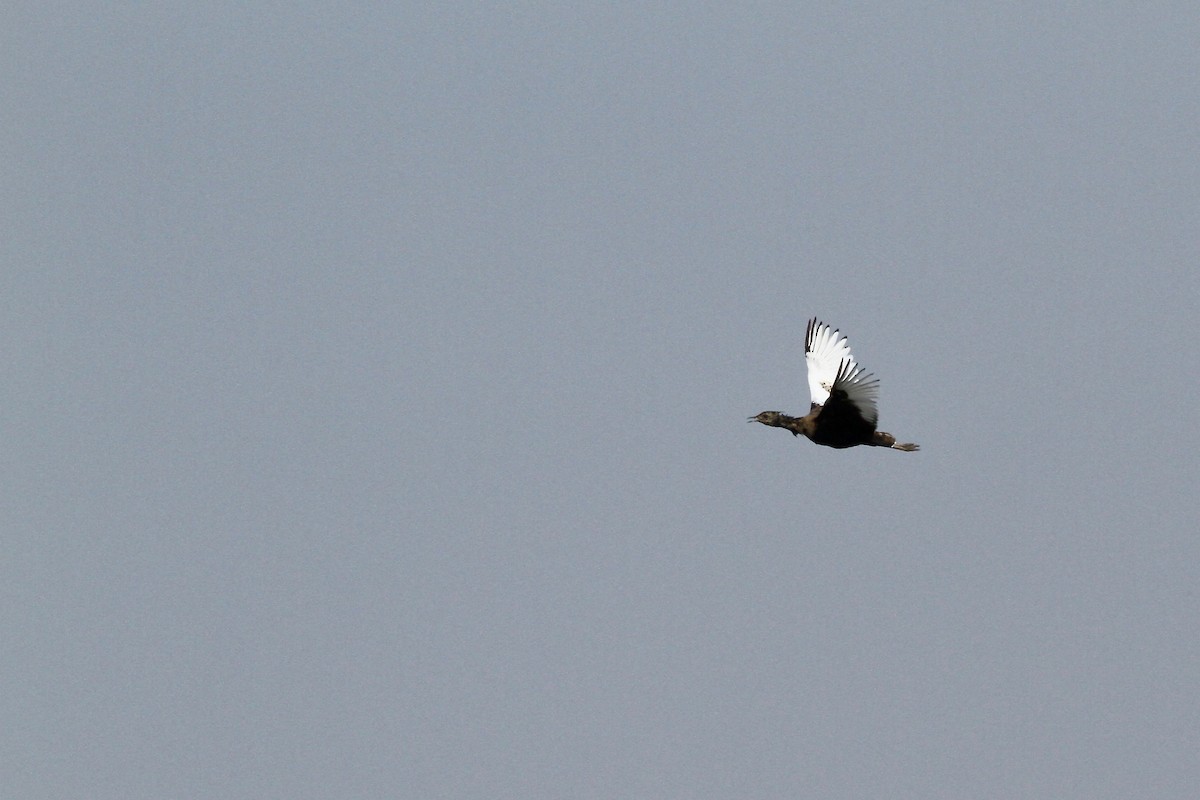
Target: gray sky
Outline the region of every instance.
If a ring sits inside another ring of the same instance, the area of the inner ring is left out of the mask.
[[[1195,344],[1200,306],[1200,10],[1186,2],[1047,9],[1045,4],[669,5],[341,8],[287,4],[37,4],[6,10],[3,39],[3,389],[3,637],[0,751],[7,794],[25,798],[1057,798],[1193,798],[1200,778],[1200,647]],[[830,450],[744,420],[761,410],[806,411],[803,326],[815,314],[848,334],[858,360],[882,379],[881,426],[923,451]]]

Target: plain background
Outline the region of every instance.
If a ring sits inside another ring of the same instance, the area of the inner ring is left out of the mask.
[[[1194,3],[601,4],[14,3],[2,13],[2,347],[1,759],[5,796],[25,798],[1193,798],[1200,783],[1200,659],[1196,357],[1200,287],[1200,12]],[[830,450],[744,420],[761,410],[807,410],[801,338],[810,315],[842,328],[862,365],[882,378],[881,426],[922,451]]]

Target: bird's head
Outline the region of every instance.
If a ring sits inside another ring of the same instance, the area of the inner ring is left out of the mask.
[[[748,419],[747,422],[758,422],[765,425],[778,427],[781,415],[781,413],[776,411],[764,411],[755,416]]]

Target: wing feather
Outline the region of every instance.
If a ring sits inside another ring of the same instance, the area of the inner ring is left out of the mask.
[[[845,393],[845,399],[855,407],[861,417],[873,426],[877,424],[878,418],[877,406],[879,390],[879,380],[859,367],[852,361],[844,361],[839,365],[838,372],[833,384],[832,391]]]
[[[809,387],[812,404],[822,406],[829,400],[830,392],[838,378],[841,367],[846,362],[853,371],[856,366],[846,338],[840,334],[838,330],[814,318],[809,321],[806,334],[805,349]]]

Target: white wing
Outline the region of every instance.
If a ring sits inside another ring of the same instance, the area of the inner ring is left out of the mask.
[[[809,321],[806,334],[805,349],[809,387],[813,405],[825,405],[830,395],[830,391],[839,376],[839,371],[844,361],[848,363],[852,372],[856,365],[848,345],[846,337],[840,335],[839,331],[815,319]]]

